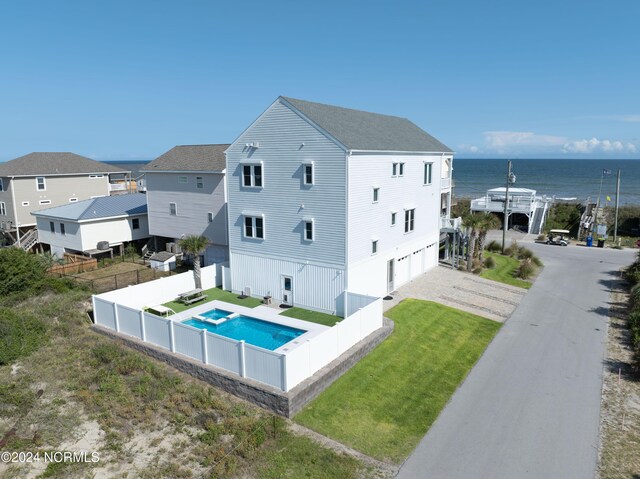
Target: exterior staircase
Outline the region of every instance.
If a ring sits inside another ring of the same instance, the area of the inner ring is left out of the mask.
[[[28,251],[35,246],[38,242],[38,232],[36,228],[30,230],[21,237],[19,241],[16,241],[13,246],[22,248],[23,250]]]

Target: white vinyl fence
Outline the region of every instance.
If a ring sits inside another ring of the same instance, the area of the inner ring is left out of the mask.
[[[361,304],[368,303],[334,326],[284,352],[275,352],[221,336],[155,315],[142,310],[142,305],[157,304],[171,300],[194,285],[169,283],[165,280],[179,277],[174,276],[108,293],[93,296],[94,318],[96,324],[188,357],[200,362],[218,367],[243,377],[249,378],[285,391],[289,390],[328,364],[371,333],[382,326],[382,302],[380,298],[360,297]],[[127,301],[127,305],[114,301],[115,299]],[[155,283],[155,288],[148,288]],[[132,306],[134,302],[139,306]]]

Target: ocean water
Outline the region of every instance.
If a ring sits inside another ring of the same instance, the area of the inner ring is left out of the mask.
[[[620,205],[631,204],[640,204],[640,160],[588,160],[566,159],[559,160],[547,159],[512,159],[512,170],[516,177],[515,187],[535,189],[539,195],[562,197],[574,197],[581,201],[589,199],[596,201],[598,196],[602,178],[602,189],[601,202],[605,202],[607,194],[611,199],[613,206],[615,199],[617,170],[621,170],[620,197]],[[484,196],[487,189],[505,186],[507,167],[507,159],[460,159],[454,157],[454,196],[472,198]],[[603,169],[611,170],[611,175],[602,177]]]

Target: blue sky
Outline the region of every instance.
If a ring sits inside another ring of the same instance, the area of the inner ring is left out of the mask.
[[[455,150],[460,157],[561,158],[640,158],[640,27],[639,0],[583,1],[393,1],[250,2],[240,1],[73,1],[39,2],[26,0],[0,3],[0,162],[34,151],[71,151],[101,160],[152,159],[177,144],[229,143],[280,95],[407,117]]]

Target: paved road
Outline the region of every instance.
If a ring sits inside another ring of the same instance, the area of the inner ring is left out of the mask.
[[[546,266],[537,281],[491,344],[472,372],[399,472],[398,478],[496,479],[537,478],[543,479],[594,478],[597,458],[599,415],[609,296],[607,284],[620,267],[631,263],[637,251],[589,248],[574,246],[565,247],[530,244],[531,248],[544,260]]]

